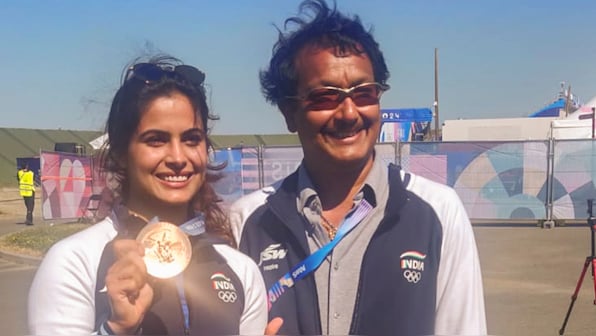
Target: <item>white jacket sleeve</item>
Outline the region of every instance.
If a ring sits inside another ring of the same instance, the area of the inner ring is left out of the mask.
[[[78,335],[91,334],[94,328],[95,316],[94,297],[95,281],[84,263],[83,259],[67,257],[70,252],[62,243],[51,248],[38,269],[29,292],[28,309],[28,320],[30,333],[36,335]]]
[[[482,279],[479,259],[473,230],[462,203],[453,189],[448,189],[449,197],[445,198],[449,203],[441,207],[441,218],[443,226],[443,236],[442,249],[437,284],[437,299],[435,329],[435,335],[486,335],[487,333]]]
[[[55,244],[47,253],[37,271],[29,291],[28,304],[28,322],[30,335],[88,335],[94,333],[95,317],[95,291],[97,266],[106,242],[112,239],[116,233],[111,229],[112,225],[110,221],[104,221],[64,239]]]
[[[239,244],[243,228],[247,218],[251,215],[254,210],[266,202],[266,198],[270,195],[276,192],[276,191],[280,186],[283,181],[281,180],[274,183],[274,184],[255,191],[239,199],[232,204],[229,209],[229,217],[233,234],[238,244]]]

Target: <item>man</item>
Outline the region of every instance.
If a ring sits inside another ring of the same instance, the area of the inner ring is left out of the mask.
[[[33,225],[33,214],[35,199],[34,172],[28,169],[30,168],[26,162],[18,172],[17,175],[19,183],[19,188],[20,194],[24,200],[27,212],[26,217],[25,224],[29,225]]]
[[[375,157],[374,147],[380,131],[380,96],[390,87],[386,84],[389,73],[378,44],[357,17],[348,17],[320,1],[306,1],[300,6],[304,13],[310,10],[312,15],[287,19],[285,25],[296,24],[297,30],[280,35],[268,68],[261,73],[262,88],[267,100],[280,108],[290,132],[297,132],[303,148],[304,158],[299,168],[278,185],[266,188],[238,200],[231,208],[231,219],[236,228],[241,249],[258,263],[269,291],[270,318],[280,317],[284,319],[279,334],[440,335],[486,335],[486,326],[482,282],[478,256],[471,224],[457,195],[451,188],[405,172],[395,165],[388,167]]]

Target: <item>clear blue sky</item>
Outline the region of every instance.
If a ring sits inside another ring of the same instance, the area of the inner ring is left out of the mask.
[[[213,134],[266,134],[287,132],[279,112],[265,102],[259,90],[258,71],[267,64],[277,34],[272,24],[281,25],[285,18],[296,13],[299,1],[263,0],[216,1],[164,0],[65,1],[0,0],[0,99],[0,127],[88,130],[103,130],[111,98],[118,86],[122,69],[149,46],[175,56],[204,70],[211,89],[211,107],[221,118],[214,127]],[[382,108],[432,107],[434,96],[434,48],[439,51],[439,94],[440,120],[464,118],[524,117],[553,101],[563,80],[585,102],[596,95],[596,0],[508,0],[488,1],[466,0],[338,0],[338,6],[345,12],[359,15],[365,24],[372,27],[385,55],[391,74],[389,83],[393,88],[382,97]]]

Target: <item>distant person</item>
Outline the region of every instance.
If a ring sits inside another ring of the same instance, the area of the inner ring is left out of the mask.
[[[108,138],[101,160],[101,169],[111,175],[118,183],[112,191],[115,197],[110,215],[91,227],[59,241],[48,251],[35,276],[29,294],[28,312],[30,333],[34,335],[254,335],[263,334],[267,321],[266,293],[262,278],[254,262],[236,249],[228,218],[219,206],[219,199],[211,185],[214,178],[209,160],[209,122],[215,118],[208,110],[204,84],[205,75],[196,68],[169,57],[154,57],[145,62],[136,62],[125,72],[123,82],[113,99],[106,126]]]
[[[23,197],[26,208],[26,214],[25,225],[33,225],[33,214],[35,203],[35,179],[34,172],[29,169],[28,162],[22,165],[20,170],[18,170],[17,176],[19,184],[19,191],[21,196]]]
[[[394,165],[387,166],[374,152],[381,125],[380,96],[390,88],[387,84],[389,72],[378,44],[356,16],[346,16],[322,1],[305,1],[300,6],[303,16],[288,18],[276,44],[268,68],[261,72],[261,86],[267,100],[279,108],[290,132],[297,132],[303,149],[304,158],[298,169],[277,185],[243,197],[233,204],[230,216],[240,235],[240,249],[250,255],[259,266],[269,289],[270,318],[283,318],[280,335],[487,335],[481,271],[473,230],[463,205],[453,189],[407,172]]]

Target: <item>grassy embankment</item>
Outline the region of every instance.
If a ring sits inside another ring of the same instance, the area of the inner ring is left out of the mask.
[[[67,223],[69,224],[47,225],[37,225],[32,227],[28,227],[20,231],[8,234],[0,237],[0,249],[7,252],[35,257],[42,257],[53,244],[59,240],[90,226],[89,224],[79,223]]]

